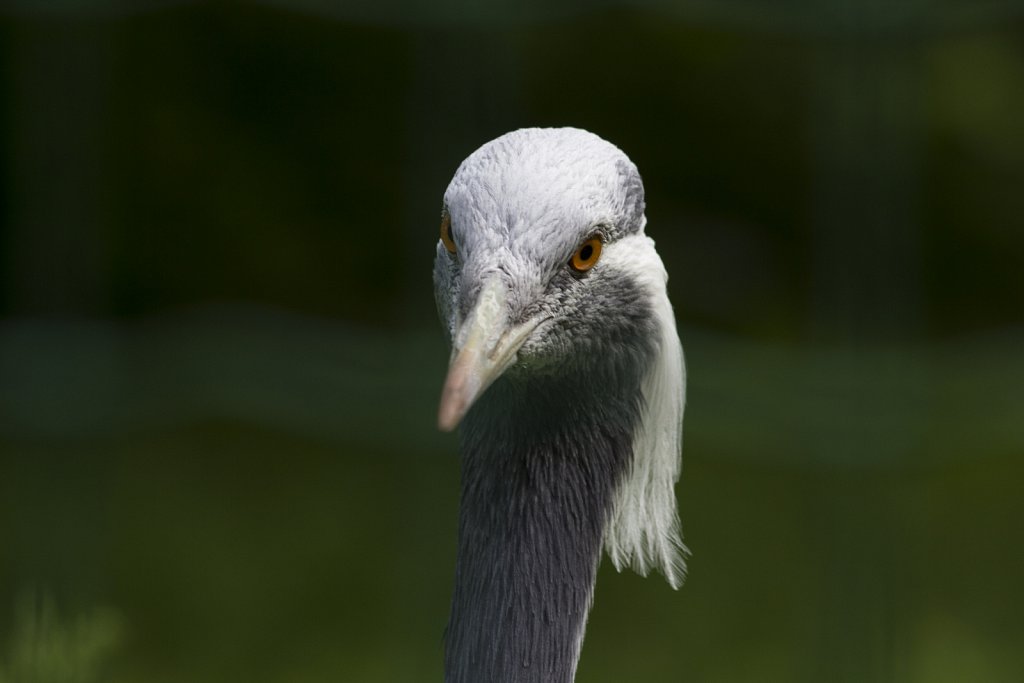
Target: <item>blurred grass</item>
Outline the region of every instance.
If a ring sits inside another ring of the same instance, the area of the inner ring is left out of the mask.
[[[410,463],[405,455],[362,449],[357,453],[293,436],[221,422],[57,449],[3,444],[22,467],[4,472],[3,494],[21,514],[4,518],[0,532],[7,554],[0,568],[0,586],[18,585],[27,577],[42,577],[60,595],[97,596],[116,606],[131,626],[110,679],[127,681],[320,680],[417,680],[416,671],[440,670],[439,654],[454,547],[454,515],[458,497],[455,460],[426,457]],[[67,535],[88,541],[65,543]]]
[[[82,445],[73,450],[15,447],[23,467],[4,473],[3,497],[21,513],[1,526],[6,558],[0,586],[16,585],[28,576],[45,578],[58,595],[93,596],[123,614],[123,638],[108,662],[110,681],[367,681],[440,681],[441,648],[453,562],[458,473],[453,452],[393,453],[344,447],[222,420],[201,426]],[[687,541],[694,552],[688,582],[678,594],[654,577],[645,580],[603,564],[578,680],[594,682],[849,680],[842,657],[873,657],[867,679],[926,683],[943,680],[1017,681],[1024,668],[1024,623],[1017,598],[1023,567],[1019,483],[1024,465],[1016,455],[983,455],[966,461],[899,469],[736,461],[715,448],[697,424],[688,429],[686,472],[679,491]],[[100,641],[77,627],[58,627],[85,643]],[[69,529],[90,541],[84,545],[58,542]],[[861,637],[880,645],[862,650]],[[832,630],[846,643],[837,648]]]
[[[6,650],[0,664],[0,683],[96,683],[107,680],[109,661],[120,643],[123,626],[117,614],[111,610],[102,608],[68,616],[59,612],[53,596],[44,591],[25,591],[20,597],[14,615],[13,631],[8,640]]]

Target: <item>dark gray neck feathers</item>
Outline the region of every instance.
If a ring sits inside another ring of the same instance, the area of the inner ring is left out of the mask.
[[[462,432],[463,477],[455,587],[446,642],[446,683],[572,683],[602,548],[602,536],[616,490],[631,462],[634,433],[642,410],[640,384],[647,354],[618,354],[602,377],[501,378],[466,417]]]

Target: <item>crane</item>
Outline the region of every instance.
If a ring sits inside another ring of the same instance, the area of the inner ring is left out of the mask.
[[[680,472],[682,415],[685,401],[685,365],[666,286],[667,273],[646,231],[644,188],[636,166],[614,145],[587,131],[573,128],[529,128],[510,132],[483,145],[462,162],[445,192],[433,275],[439,316],[451,344],[451,358],[440,401],[438,423],[441,430],[459,429],[462,476],[454,589],[445,642],[445,683],[573,683],[603,547],[618,570],[629,567],[644,575],[655,568],[677,589],[684,578],[685,562],[674,488]]]

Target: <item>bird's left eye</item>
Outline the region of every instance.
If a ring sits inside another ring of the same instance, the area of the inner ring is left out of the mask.
[[[584,241],[573,255],[570,261],[571,267],[578,272],[585,272],[590,270],[597,262],[600,257],[602,246],[602,242],[600,238],[595,236]]]
[[[456,246],[453,235],[450,215],[446,210],[443,215],[440,230],[440,237],[443,244],[450,254],[456,254]]]

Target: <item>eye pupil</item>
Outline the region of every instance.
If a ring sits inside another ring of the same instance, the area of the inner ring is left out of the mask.
[[[447,212],[443,212],[440,234],[442,243],[449,253],[454,254],[456,253],[456,245],[454,239],[450,216]]]
[[[589,243],[580,250],[579,254],[582,261],[589,261],[593,252],[593,247]]]

